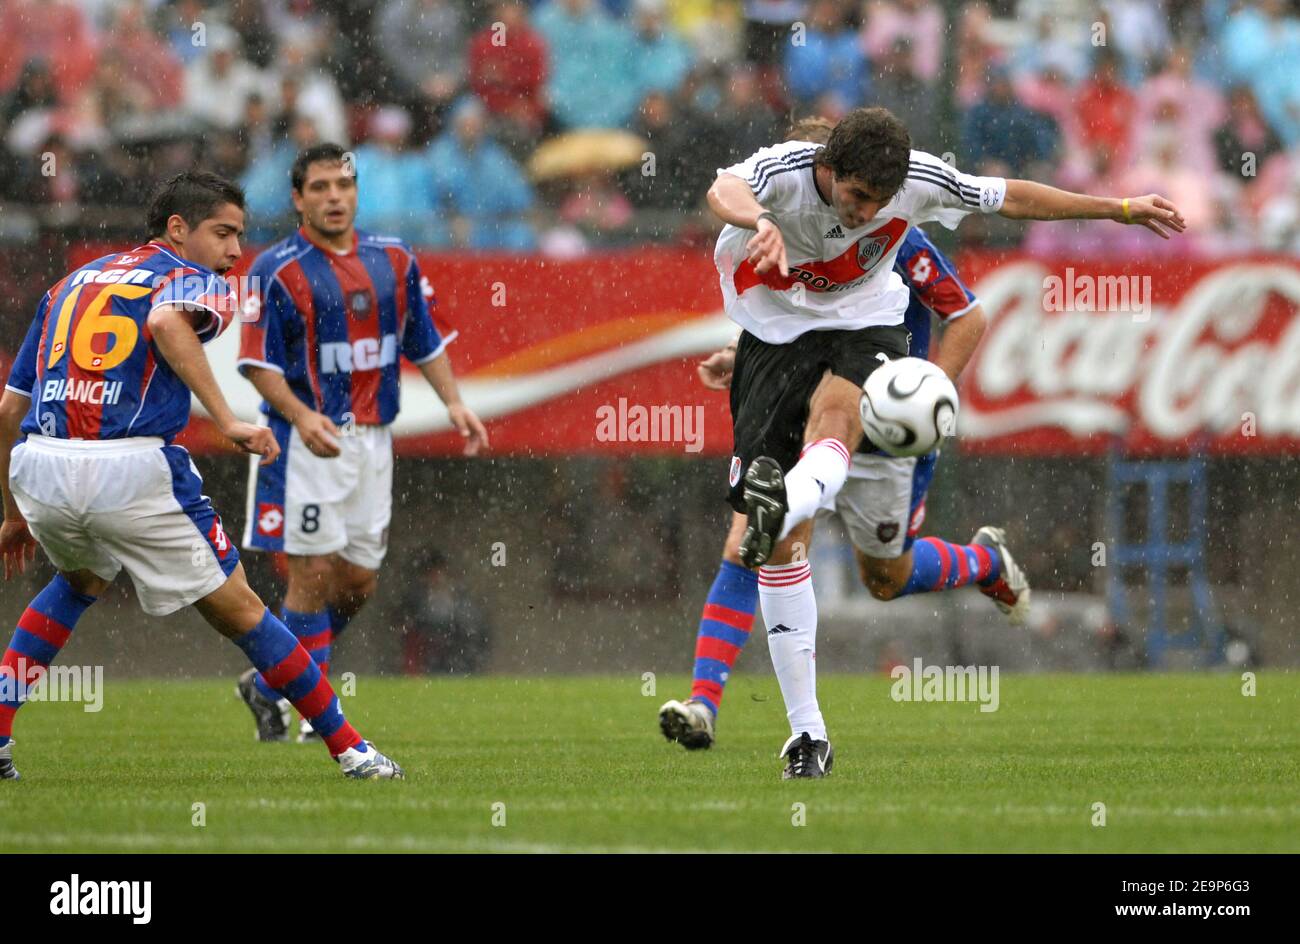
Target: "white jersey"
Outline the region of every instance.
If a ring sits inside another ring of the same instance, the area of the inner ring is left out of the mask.
[[[953,230],[967,213],[999,211],[1005,198],[1006,179],[963,174],[928,153],[912,150],[906,183],[894,197],[862,228],[844,229],[834,208],[821,197],[814,183],[814,155],[823,145],[793,140],[764,148],[743,162],[717,171],[745,179],[764,208],[775,214],[783,235],[790,275],[783,278],[776,266],[760,276],[748,259],[746,245],[756,232],[726,224],[718,239],[714,255],[728,317],[766,343],[786,343],[811,330],[852,330],[875,325],[901,324],[908,304],[909,291],[892,265],[909,227],[934,220]]]

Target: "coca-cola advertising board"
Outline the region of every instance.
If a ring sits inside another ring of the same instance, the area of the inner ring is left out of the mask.
[[[967,254],[960,258],[960,271],[979,296],[989,318],[988,332],[962,378],[959,435],[967,451],[1049,455],[1103,452],[1115,444],[1132,453],[1184,453],[1193,445],[1212,454],[1300,452],[1300,266],[1295,259],[1248,259],[1219,262],[1134,262],[1119,266]]]

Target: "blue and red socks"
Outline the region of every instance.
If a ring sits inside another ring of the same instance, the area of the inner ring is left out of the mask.
[[[325,610],[313,613],[304,613],[291,610],[286,607],[283,611],[283,622],[320,668],[323,673],[328,674],[332,650],[332,637],[329,612]],[[279,697],[260,673],[255,680],[256,688],[266,697],[274,700]]]
[[[983,587],[993,584],[1001,575],[1001,560],[996,548],[980,544],[956,545],[931,536],[916,541],[912,548],[913,562],[911,575],[897,596],[946,590],[975,583]]]
[[[332,637],[331,642],[340,637],[347,628],[355,614],[347,615],[333,606],[328,606],[327,610]]]
[[[26,690],[41,678],[69,638],[79,619],[98,598],[78,593],[60,573],[38,594],[21,616],[13,636],[0,661],[0,722],[0,748],[10,741],[15,713],[26,699]]]
[[[257,626],[234,641],[259,671],[259,690],[264,683],[271,690],[270,699],[286,698],[322,737],[333,757],[361,743],[363,739],[344,718],[338,698],[321,669],[289,628],[267,609]]]
[[[748,640],[758,604],[758,575],[742,566],[723,560],[706,599],[698,631],[691,698],[704,704],[717,716],[725,686],[735,661]]]

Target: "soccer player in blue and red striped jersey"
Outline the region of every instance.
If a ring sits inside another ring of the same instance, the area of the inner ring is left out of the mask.
[[[263,397],[266,421],[284,452],[274,465],[251,467],[244,548],[286,552],[289,571],[283,618],[326,673],[334,641],[372,594],[386,553],[392,512],[392,424],[399,411],[401,357],[416,365],[448,409],[451,422],[466,439],[466,455],[477,455],[489,442],[477,416],[463,402],[445,349],[452,336],[440,333],[432,317],[433,292],[412,251],[401,240],[360,232],[354,228],[359,183],[349,156],[337,145],[321,144],[300,153],[291,172],[292,197],[303,224],[297,232],[263,252],[249,273],[254,290],[246,302],[239,366]],[[263,709],[271,694],[263,679],[245,678],[261,740],[286,739],[289,709],[281,702],[283,721]],[[312,737],[312,725],[304,718],[298,740]]]
[[[0,479],[4,516],[0,534],[5,580],[24,570],[38,543],[59,572],[26,609],[0,662],[0,779],[17,779],[11,735],[16,712],[66,642],[80,618],[124,568],[131,576],[144,611],[163,616],[193,604],[213,627],[235,643],[278,692],[311,718],[346,776],[400,778],[403,770],[361,737],[345,719],[330,685],[302,646],[248,586],[238,552],[226,536],[186,450],[171,442],[188,422],[192,392],[230,442],[263,461],[274,461],[281,450],[269,429],[237,420],[218,386],[201,346],[229,326],[238,303],[222,275],[239,259],[244,220],[242,190],[214,174],[186,172],[163,184],[147,212],[148,243],[97,259],[62,279],[44,295],[0,398]]]
[[[898,458],[885,455],[865,440],[853,457],[846,483],[836,499],[835,513],[840,515],[853,544],[862,582],[877,600],[975,585],[1016,623],[1023,621],[1030,597],[1029,585],[1006,548],[1001,528],[981,528],[970,544],[955,544],[933,537],[916,539],[924,517],[925,498],[939,452],[916,458]],[[724,550],[724,557],[700,619],[691,696],[686,702],[671,700],[660,709],[660,726],[665,736],[689,749],[710,748],[725,686],[735,661],[747,641],[759,601],[759,585],[778,596],[812,578],[808,560],[751,571],[741,565],[738,552],[747,519],[736,512]],[[986,326],[978,300],[961,281],[951,263],[918,228],[911,229],[904,240],[894,266],[912,293],[905,317],[912,354],[929,358],[932,312],[946,327],[935,360],[954,381],[972,356]],[[710,388],[723,389],[729,385],[734,347],[712,356],[701,365],[701,378]],[[790,635],[780,624],[767,628],[774,661]]]

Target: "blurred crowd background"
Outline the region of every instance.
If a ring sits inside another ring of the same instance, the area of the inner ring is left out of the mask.
[[[963,227],[963,242],[1095,256],[1300,251],[1300,4],[1281,0],[641,0],[0,0],[0,240],[20,244],[43,232],[117,238],[135,230],[147,189],[162,176],[200,163],[239,179],[249,192],[253,242],[267,241],[292,224],[286,174],[295,150],[318,139],[335,140],[354,150],[362,189],[360,225],[433,247],[571,254],[651,240],[707,244],[715,230],[701,203],[715,170],[781,138],[792,118],[818,114],[833,118],[860,104],[885,104],[908,123],[916,146],[945,156],[966,172],[1029,177],[1088,192],[1163,193],[1181,205],[1192,227],[1188,238],[1163,242],[1101,224],[1023,226],[984,218]],[[586,128],[615,132],[570,138]]]

